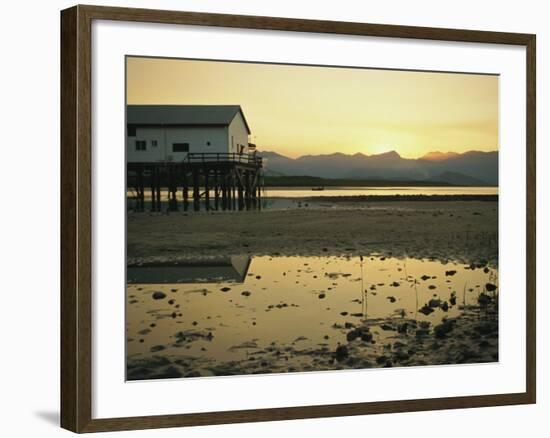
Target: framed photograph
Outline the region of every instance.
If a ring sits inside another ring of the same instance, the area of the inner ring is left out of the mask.
[[[88,6],[76,6],[61,12],[61,264],[61,423],[76,433],[535,403],[535,35],[511,33]]]

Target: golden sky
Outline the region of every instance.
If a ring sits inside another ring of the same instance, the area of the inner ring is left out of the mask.
[[[470,150],[498,150],[498,77],[486,75],[420,72],[300,66],[130,57],[127,61],[127,104],[240,104],[252,131],[251,140],[257,143],[259,150],[274,151],[291,157],[338,152],[349,154],[360,152],[369,155],[394,150],[404,157],[415,158],[432,151],[464,152]]]

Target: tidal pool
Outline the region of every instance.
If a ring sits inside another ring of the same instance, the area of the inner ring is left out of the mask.
[[[127,378],[131,380],[218,375],[325,370],[382,366],[401,366],[498,361],[498,270],[485,264],[469,265],[410,258],[403,259],[373,255],[361,257],[254,257],[237,265],[238,275],[232,275],[226,264],[217,272],[215,266],[193,267],[192,274],[183,275],[186,266],[180,266],[178,278],[170,278],[177,270],[155,271],[154,284],[145,284],[143,275],[134,275],[141,283],[127,284]],[[164,273],[169,277],[159,278]]]

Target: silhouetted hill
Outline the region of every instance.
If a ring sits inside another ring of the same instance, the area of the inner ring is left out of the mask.
[[[479,179],[472,177],[457,172],[447,171],[434,177],[430,178],[425,181],[436,182],[443,182],[448,183],[453,185],[464,186],[483,186],[487,184],[483,181]]]
[[[434,161],[441,161],[458,156],[460,154],[453,152],[447,152],[433,151],[435,152],[430,152],[421,157],[421,159],[425,160]]]
[[[290,176],[305,175],[326,178],[399,180],[435,181],[448,182],[452,184],[477,185],[498,185],[498,151],[490,152],[470,151],[462,154],[437,152],[428,154],[418,159],[407,159],[402,157],[395,151],[374,155],[367,155],[359,153],[352,155],[338,153],[319,155],[308,155],[293,159],[274,152],[266,151],[259,154],[266,159],[266,171],[267,175]]]

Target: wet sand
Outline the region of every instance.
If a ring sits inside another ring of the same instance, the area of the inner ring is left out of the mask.
[[[498,201],[405,201],[391,202],[341,199],[320,201],[314,204],[305,200],[299,202],[300,207],[284,210],[247,211],[239,212],[218,212],[128,213],[127,253],[129,265],[155,261],[182,261],[241,254],[260,255],[362,255],[373,253],[420,258],[429,258],[445,261],[452,260],[464,263],[488,262],[492,266],[498,266]]]
[[[347,335],[350,341],[339,343],[330,342],[320,343],[315,347],[301,347],[298,342],[285,345],[274,343],[265,347],[254,342],[244,342],[233,347],[247,352],[247,358],[230,361],[213,361],[208,358],[184,351],[188,344],[198,340],[207,345],[210,333],[198,330],[177,333],[172,344],[157,346],[152,355],[137,355],[127,359],[127,379],[131,380],[259,374],[375,368],[385,368],[405,366],[453,365],[470,363],[489,363],[498,361],[498,307],[492,304],[486,312],[477,307],[468,308],[460,317],[449,319],[435,326],[413,320],[402,320],[398,322],[370,320],[356,325],[347,325]],[[172,348],[184,350],[177,354],[160,354],[158,348]],[[375,340],[381,331],[391,331],[392,336],[381,342]]]
[[[290,209],[237,212],[128,213],[128,265],[173,263],[198,266],[230,256],[251,256],[252,264],[245,280],[174,284],[129,284],[127,291],[127,376],[129,380],[269,373],[492,362],[498,361],[498,202],[489,200],[450,201],[375,201],[342,198],[335,200],[291,200],[295,205]]]
[[[493,362],[498,359],[498,270],[484,266],[474,266],[425,260],[389,258],[374,255],[367,258],[351,257],[254,257],[245,281],[222,281],[176,284],[129,284],[127,295],[128,379],[133,380],[172,377],[189,377],[390,367]]]

